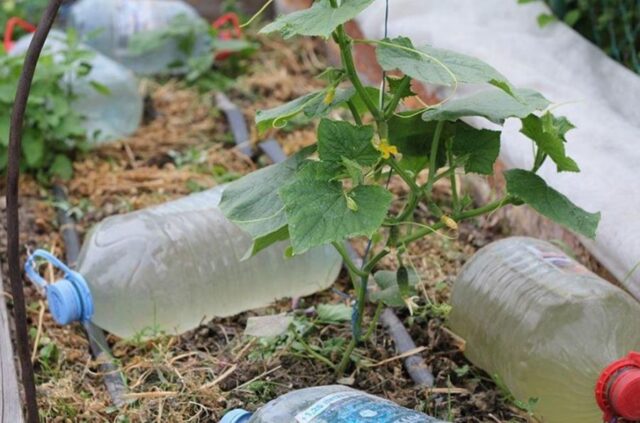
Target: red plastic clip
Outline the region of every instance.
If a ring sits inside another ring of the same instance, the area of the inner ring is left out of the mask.
[[[223,15],[212,23],[212,27],[219,30],[219,39],[225,40],[240,39],[242,36],[242,32],[238,16],[234,13],[228,13]],[[233,53],[228,51],[222,51],[215,56],[216,60],[225,60]],[[227,24],[231,24],[232,28],[230,29],[220,29]]]
[[[15,43],[13,39],[14,37],[15,27],[18,26],[26,31],[31,33],[36,31],[36,26],[18,17],[11,17],[7,22],[4,35],[4,48],[6,52],[9,52],[13,47]]]
[[[620,417],[632,421],[636,421],[640,420],[640,353],[636,352],[631,352],[628,356],[612,363],[602,372],[596,384],[595,390],[595,394],[598,405],[604,413],[604,421],[608,422],[615,418]]]

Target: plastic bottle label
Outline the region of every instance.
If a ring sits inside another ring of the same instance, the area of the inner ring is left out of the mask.
[[[424,414],[403,408],[392,402],[356,391],[347,391],[329,395],[321,399],[296,416],[296,423],[352,423],[356,422],[389,423],[403,423],[436,422]]]
[[[562,253],[552,250],[544,250],[540,247],[536,246],[528,246],[527,248],[536,255],[559,270],[567,273],[578,274],[589,274],[590,271],[574,260]]]

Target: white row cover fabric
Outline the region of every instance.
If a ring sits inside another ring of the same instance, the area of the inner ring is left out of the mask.
[[[640,300],[640,269],[631,273],[640,261],[640,181],[638,166],[640,162],[640,77],[609,58],[604,53],[565,24],[558,22],[541,29],[535,20],[539,14],[550,12],[542,2],[519,5],[516,0],[390,0],[389,36],[408,36],[418,45],[428,44],[475,56],[494,66],[516,86],[536,89],[556,104],[555,113],[567,116],[578,128],[568,133],[567,153],[581,166],[582,173],[556,173],[553,163],[546,163],[541,172],[546,181],[587,211],[602,211],[602,218],[595,241],[583,240],[589,249],[636,298]],[[532,161],[532,144],[519,132],[520,126],[517,121],[507,122],[502,141],[501,157],[508,167],[530,168]],[[385,0],[378,0],[358,20],[368,38],[382,38]]]

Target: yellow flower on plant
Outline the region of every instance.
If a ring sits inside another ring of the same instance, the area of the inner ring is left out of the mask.
[[[327,92],[323,100],[323,104],[326,105],[331,105],[333,102],[335,98],[336,92],[336,88],[334,87],[330,87]]]
[[[456,221],[450,217],[444,214],[441,218],[441,222],[449,228],[455,231],[459,230],[458,229],[458,225]]]
[[[399,152],[396,146],[392,145],[389,143],[388,139],[384,138],[384,140],[383,138],[377,146],[376,144],[376,149],[381,152],[383,159],[388,159],[392,156],[395,156],[399,154]]]

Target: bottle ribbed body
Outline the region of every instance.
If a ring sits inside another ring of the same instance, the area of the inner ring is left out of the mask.
[[[230,316],[247,310],[266,306],[280,298],[308,295],[328,287],[335,281],[341,265],[341,257],[329,246],[313,249],[306,254],[289,259],[284,256],[285,243],[276,244],[245,260],[241,260],[251,245],[250,237],[225,218],[218,207],[223,187],[214,189],[128,214],[108,218],[95,228],[85,242],[79,258],[78,269],[88,282],[95,304],[94,322],[99,326],[122,337],[129,337],[149,331],[176,334],[192,329],[211,318]]]
[[[437,423],[440,421],[425,414],[404,408],[390,401],[361,392],[344,386],[332,385],[302,389],[288,393],[267,404],[252,416],[247,423],[283,423],[287,422],[306,423]]]
[[[209,37],[207,33],[207,24],[192,7],[182,1],[170,0],[80,0],[71,7],[67,23],[85,37],[87,43],[97,50],[129,68],[139,75],[176,74],[186,71],[185,63],[190,58],[208,54]],[[193,30],[197,32],[192,51],[187,53],[176,39],[169,39],[154,46],[151,51],[137,52],[131,46],[132,38],[141,34],[145,37],[173,25],[178,18],[189,20]]]
[[[598,376],[610,363],[640,349],[640,305],[627,293],[597,276],[548,243],[533,239],[516,237],[496,242],[482,249],[465,265],[454,286],[452,300],[451,329],[467,341],[465,354],[474,364],[500,379],[518,400],[539,399],[533,411],[546,422],[555,423],[596,423],[602,421],[602,413],[595,402],[594,391]]]

